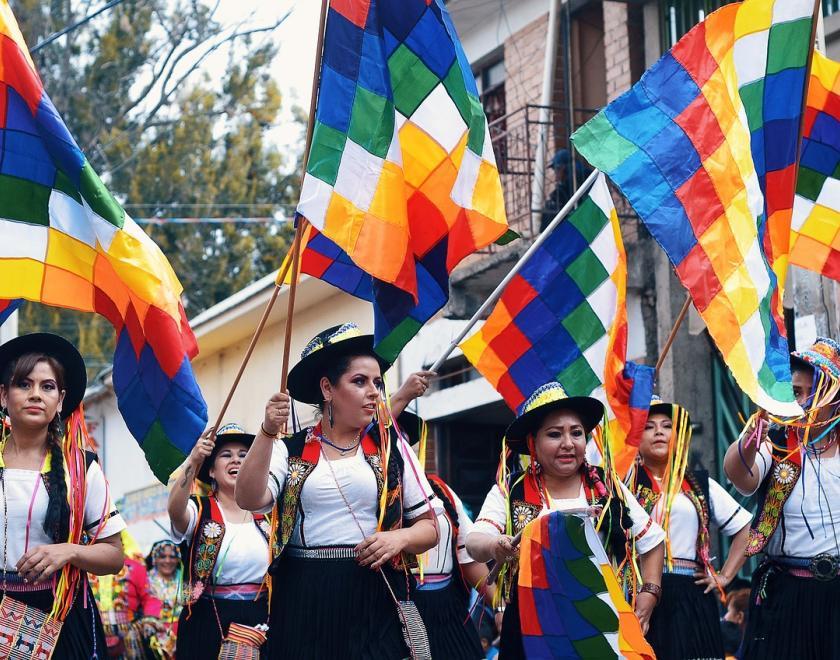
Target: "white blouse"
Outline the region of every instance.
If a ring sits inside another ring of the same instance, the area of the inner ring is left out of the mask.
[[[3,480],[8,518],[0,527],[0,553],[6,543],[5,567],[7,571],[15,571],[17,563],[27,549],[53,543],[52,539],[44,532],[43,523],[48,509],[49,497],[40,471],[5,467],[3,471]],[[110,499],[107,481],[98,463],[94,460],[87,470],[84,520],[85,532],[95,534],[103,518],[105,522],[97,535],[100,540],[119,533],[127,527]],[[27,522],[29,529],[28,547],[26,543]],[[0,520],[3,514],[3,506],[0,502]],[[3,537],[8,528],[8,540]],[[30,517],[30,502],[32,509]]]
[[[214,583],[218,585],[259,584],[263,581],[270,562],[268,542],[252,519],[242,522],[232,522],[227,519],[223,510],[219,507],[225,526],[225,533],[220,546],[214,571]],[[171,532],[173,540],[177,543],[184,541],[190,542],[194,535],[199,512],[194,501],[190,500],[187,506],[189,520],[187,528],[182,535],[172,526]]]
[[[344,458],[327,460],[323,455],[307,478],[301,491],[299,511],[290,543],[301,547],[314,547],[357,544],[377,530],[377,487],[375,474],[366,460],[361,445],[355,453]],[[398,445],[404,464],[402,488],[404,519],[413,520],[431,509],[437,514],[443,510],[442,505],[435,496],[414,454],[404,441],[400,440]],[[273,446],[270,464],[268,486],[275,501],[281,493],[288,473],[288,448],[284,442],[278,440]],[[354,513],[349,511],[336,486],[336,478]]]
[[[781,520],[766,548],[766,552],[771,556],[812,557],[824,553],[840,557],[840,450],[833,456],[828,458],[806,454],[803,460],[802,472],[793,490],[784,505],[784,534]],[[776,468],[769,445],[765,443],[756,455],[755,467],[758,471],[760,485],[772,470]],[[741,492],[747,496],[752,492]]]
[[[699,522],[697,511],[689,498],[684,493],[679,493],[673,502],[670,515],[669,535],[672,557],[696,561],[698,559],[696,546],[699,529]],[[752,516],[749,511],[741,507],[735,499],[715,480],[709,479],[710,514],[712,521],[718,526],[721,533],[727,536],[734,535],[751,522]],[[664,513],[664,505],[663,498],[659,498],[651,513],[653,519],[661,524]]]
[[[641,554],[648,552],[664,540],[665,534],[661,527],[650,519],[648,515],[624,484],[620,484],[625,504],[632,523],[631,532],[637,538],[636,547]],[[505,528],[508,510],[506,501],[498,485],[494,485],[487,496],[472,531],[495,536],[501,535],[500,529]],[[552,511],[565,511],[586,508],[588,504],[582,483],[578,497],[566,499],[551,499],[550,506],[541,510],[540,516]]]
[[[420,556],[423,563],[423,575],[450,575],[454,569],[451,550],[453,529],[446,514],[442,512],[437,515],[439,531],[439,540],[437,545]],[[473,523],[466,511],[461,500],[454,492],[450,491],[454,497],[458,519],[458,534],[456,542],[456,553],[459,564],[467,564],[475,561],[466,550],[466,538],[473,528]]]

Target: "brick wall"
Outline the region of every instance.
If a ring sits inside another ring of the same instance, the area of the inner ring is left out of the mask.
[[[604,0],[603,5],[606,76],[606,88],[608,100],[613,100],[639,79],[644,69],[644,32],[643,9],[639,6],[608,0]]]
[[[505,89],[507,112],[512,112],[527,104],[539,104],[541,101],[548,16],[546,13],[509,37],[504,43],[504,51],[506,74]],[[562,27],[561,32],[556,67],[553,104],[564,105],[563,63],[562,58]]]

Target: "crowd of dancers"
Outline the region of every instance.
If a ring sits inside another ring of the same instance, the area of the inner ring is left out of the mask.
[[[471,659],[494,655],[489,642],[499,632],[498,652],[502,660],[529,657],[522,637],[534,612],[519,602],[517,565],[521,532],[541,515],[559,512],[593,520],[641,629],[657,658],[673,659],[725,658],[720,612],[740,633],[738,658],[840,658],[840,474],[836,427],[840,419],[840,346],[828,338],[791,357],[794,391],[806,417],[786,422],[757,411],[730,445],[723,465],[728,479],[741,494],[757,496],[749,511],[703,470],[673,470],[690,442],[691,418],[685,405],[653,399],[636,463],[623,483],[596,463],[591,442],[604,418],[604,406],[594,398],[569,396],[557,382],[543,385],[523,405],[505,435],[507,454],[474,522],[454,491],[436,475],[427,475],[412,447],[419,444],[423,423],[404,408],[427,389],[429,373],[415,373],[393,397],[384,397],[383,373],[390,366],[373,352],[373,340],[350,323],[325,330],[311,340],[288,377],[288,391],[270,397],[255,435],[233,423],[204,433],[169,485],[170,536],[142,558],[108,495],[108,484],[87,444],[79,407],[86,385],[84,360],[69,342],[52,334],[25,335],[0,346],[0,397],[4,413],[0,469],[3,515],[3,599],[0,603],[0,649],[45,650],[55,658],[416,658]],[[318,407],[317,423],[288,435],[292,400]],[[759,556],[750,591],[732,589],[746,559]],[[712,530],[732,538],[726,557],[712,557]]]

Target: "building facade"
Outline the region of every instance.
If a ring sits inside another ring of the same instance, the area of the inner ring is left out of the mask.
[[[406,348],[387,377],[392,392],[409,373],[433,364],[537,235],[547,213],[545,206],[560,176],[551,165],[557,153],[570,148],[569,135],[605,104],[629,88],[678,38],[722,2],[718,0],[564,0],[448,0],[447,5],[471,63],[490,124],[490,132],[503,182],[509,221],[522,238],[504,247],[494,246],[470,258],[452,274],[450,303]],[[492,387],[454,350],[416,409],[431,425],[428,468],[441,474],[475,511],[494,478],[504,428],[513,415]],[[694,424],[694,462],[719,475],[722,454],[739,430],[739,415],[747,412],[749,404],[727,374],[698,314],[691,308],[658,375],[658,392],[667,400],[677,400],[691,411]],[[687,296],[664,255],[623,200],[616,196],[628,258],[629,359],[654,365]],[[86,408],[115,499],[122,498],[143,540],[162,535],[161,486],[157,487],[140,451],[122,424],[107,374],[89,390]],[[211,423],[215,420],[274,285],[270,275],[203,313],[191,321],[201,350],[193,366],[208,404]],[[257,429],[266,399],[279,387],[287,298],[281,293],[224,420],[241,422],[248,430]],[[819,334],[840,335],[837,284],[795,268],[789,277],[786,304],[792,345],[809,344]],[[291,355],[292,365],[306,341],[321,329],[352,319],[365,330],[373,329],[370,306],[315,279],[303,278],[297,297]],[[821,38],[828,55],[840,60],[840,0],[824,0]],[[571,153],[567,173],[575,187],[583,170]],[[298,406],[301,423],[311,420],[312,410]]]

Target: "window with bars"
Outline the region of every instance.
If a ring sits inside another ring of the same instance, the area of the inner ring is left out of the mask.
[[[660,0],[660,9],[661,29],[660,29],[662,52],[669,50],[679,39],[695,25],[704,19],[709,13],[735,0]],[[840,12],[840,0],[822,0],[821,6],[823,15],[826,16]]]
[[[701,21],[711,12],[730,2],[730,0],[660,0],[660,7],[662,52],[669,50],[677,41],[695,25]]]

